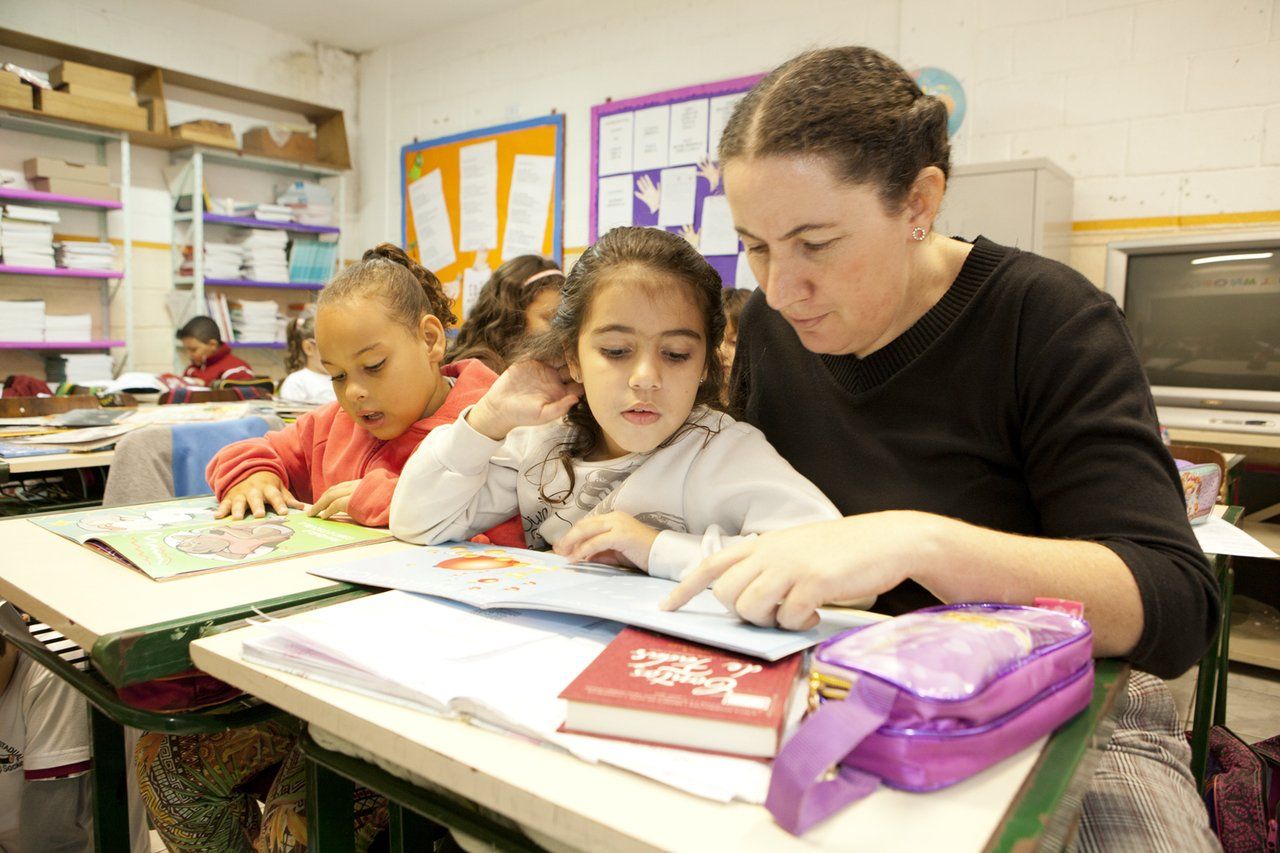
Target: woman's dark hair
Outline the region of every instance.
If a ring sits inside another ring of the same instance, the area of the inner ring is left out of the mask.
[[[314,313],[308,311],[297,317],[289,320],[286,337],[287,343],[287,350],[285,360],[285,365],[287,372],[292,373],[304,367],[308,360],[302,344],[307,340],[315,340],[315,320]]]
[[[194,317],[177,330],[175,336],[177,340],[192,338],[204,343],[215,342],[222,345],[221,333],[216,323],[212,318],[203,315]]]
[[[371,296],[381,299],[388,309],[389,316],[417,334],[422,316],[429,313],[437,317],[445,329],[457,322],[450,308],[450,302],[436,276],[413,260],[401,248],[389,243],[383,243],[364,253],[361,260],[340,271],[321,291],[317,301],[317,310],[327,305],[351,299]]]
[[[550,289],[560,290],[566,280],[563,274],[538,275],[542,273],[559,272],[559,266],[552,261],[539,255],[522,255],[511,259],[499,266],[486,283],[469,315],[460,328],[458,336],[450,348],[447,361],[453,361],[469,353],[472,358],[486,352],[496,355],[498,363],[494,368],[499,373],[513,360],[525,343],[526,310],[538,295]]]
[[[621,227],[610,230],[583,254],[566,277],[560,304],[548,331],[532,340],[524,356],[559,364],[568,352],[576,355],[579,337],[597,290],[613,273],[630,268],[672,277],[686,284],[690,295],[704,318],[706,347],[705,378],[700,385],[693,404],[719,408],[721,396],[721,369],[718,350],[724,331],[724,317],[721,307],[722,282],[718,273],[687,240],[672,233],[649,227]],[[601,445],[603,433],[584,396],[565,417],[571,428],[565,441],[552,452],[569,474],[569,491],[562,495],[548,496],[540,490],[540,497],[550,503],[561,503],[572,493],[574,477],[571,459],[587,457]],[[665,441],[663,447],[683,432],[683,427]]]
[[[718,153],[722,165],[735,158],[786,155],[819,155],[826,158],[844,181],[876,187],[887,210],[899,212],[920,170],[933,165],[949,176],[950,158],[946,108],[940,99],[925,95],[908,73],[892,59],[868,47],[852,46],[804,52],[770,72],[737,104],[723,132]]]

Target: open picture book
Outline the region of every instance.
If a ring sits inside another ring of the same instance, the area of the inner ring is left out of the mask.
[[[810,631],[796,632],[751,625],[726,610],[709,590],[701,593],[677,612],[665,612],[658,607],[675,586],[673,582],[636,571],[590,563],[573,563],[550,552],[459,542],[421,548],[325,566],[312,572],[324,578],[438,596],[483,609],[504,608],[544,610],[603,618],[771,661],[807,648],[843,630],[883,618],[860,610],[822,611],[823,621]]]
[[[176,577],[390,539],[388,531],[310,517],[298,510],[281,517],[270,513],[264,518],[213,519],[217,503],[211,496],[31,518],[32,522],[56,534],[96,550],[161,582]]]

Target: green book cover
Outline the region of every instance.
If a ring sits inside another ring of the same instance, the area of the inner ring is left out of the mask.
[[[184,575],[268,561],[389,539],[387,530],[361,527],[356,524],[312,518],[296,510],[283,517],[272,514],[260,519],[249,517],[242,520],[213,519],[216,503],[210,496],[115,508],[84,511],[32,519],[38,525],[57,534],[100,551],[114,559],[138,569],[159,582]]]

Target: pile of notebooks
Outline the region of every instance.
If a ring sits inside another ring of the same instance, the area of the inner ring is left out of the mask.
[[[331,242],[318,239],[295,238],[289,254],[289,282],[323,283],[327,281],[332,274],[337,260],[338,245],[336,241]]]
[[[45,301],[34,300],[0,301],[0,341],[20,341],[31,342],[44,340],[45,312]]]
[[[230,303],[230,319],[235,342],[281,342],[285,340],[286,320],[280,313],[278,304],[271,300],[237,300]]]
[[[59,213],[55,210],[8,204],[0,215],[0,257],[5,265],[46,269],[55,269],[55,256],[53,244],[53,225],[60,220]]]
[[[333,193],[320,184],[300,180],[293,183],[277,197],[277,204],[289,208],[295,220],[300,224],[320,226],[332,226],[334,222]]]
[[[110,242],[67,241],[54,244],[57,266],[65,268],[87,270],[116,270],[116,249]]]
[[[47,314],[44,318],[44,340],[51,342],[84,342],[92,340],[92,317],[88,314],[62,315]]]
[[[81,354],[50,355],[45,358],[46,375],[47,381],[58,384],[69,383],[80,385],[102,385],[113,381],[113,365],[111,355],[87,353]]]
[[[243,257],[242,247],[238,244],[207,241],[204,244],[203,273],[206,278],[221,279],[234,279],[241,278],[240,269]],[[194,275],[193,250],[188,245],[184,250],[184,259],[179,271],[179,275]]]
[[[265,221],[278,222],[292,222],[294,218],[292,209],[285,205],[268,203],[236,202],[234,206],[235,215],[241,217],[250,217]]]
[[[239,244],[242,252],[241,269],[243,278],[257,281],[284,282],[289,280],[289,267],[286,255],[288,236],[284,231],[255,230],[247,234]]]

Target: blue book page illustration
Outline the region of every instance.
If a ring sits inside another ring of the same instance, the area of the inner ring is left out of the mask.
[[[673,582],[633,571],[595,564],[574,564],[551,553],[471,543],[450,543],[327,566],[312,573],[330,579],[431,595],[458,601],[481,609],[502,608],[545,610],[604,618],[772,661],[813,645],[848,628],[871,621],[855,612],[842,619],[826,618],[817,627],[803,633],[754,626],[729,613],[708,590],[701,593],[677,612],[660,611],[659,605],[673,589]]]

